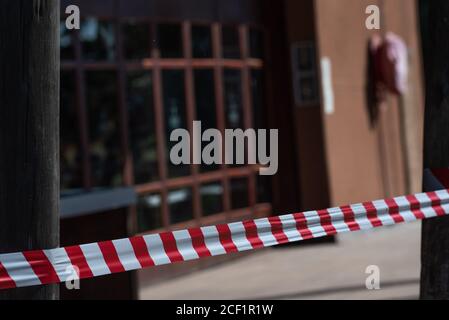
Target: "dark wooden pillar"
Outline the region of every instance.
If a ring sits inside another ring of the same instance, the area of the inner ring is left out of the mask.
[[[429,49],[430,55],[426,55],[426,98],[424,156],[424,167],[429,168],[440,168],[449,167],[449,40],[449,0],[431,0],[429,10]],[[444,218],[432,219],[423,222],[422,235],[422,246],[421,295],[421,299],[449,299],[449,216]]]
[[[267,67],[265,73],[267,81],[265,86],[269,89],[266,96],[268,109],[267,111],[268,123],[269,128],[279,129],[279,169],[277,174],[273,178],[273,197],[274,205],[273,212],[289,212],[297,210],[301,205],[298,199],[300,194],[297,180],[298,174],[296,164],[298,157],[296,149],[291,147],[295,140],[294,119],[290,89],[289,45],[286,37],[285,4],[284,0],[265,0],[260,2],[263,9],[264,24],[268,31],[266,37],[267,45],[265,46],[266,52],[265,58]]]
[[[0,232],[0,253],[4,253],[34,249],[53,248],[59,246],[59,15],[59,0],[1,0],[0,5]],[[0,291],[0,299],[58,299],[58,285]]]

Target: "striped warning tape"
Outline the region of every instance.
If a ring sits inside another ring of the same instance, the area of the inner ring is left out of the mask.
[[[73,269],[78,271],[79,278],[83,279],[155,266],[249,250],[308,239],[373,228],[441,216],[449,215],[449,189],[392,198],[315,211],[311,211],[246,221],[162,233],[47,250],[39,250],[6,254],[0,254],[0,289],[64,282],[73,276]]]

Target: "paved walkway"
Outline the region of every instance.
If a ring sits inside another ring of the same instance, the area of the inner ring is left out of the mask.
[[[419,291],[420,247],[420,222],[383,228],[367,232],[359,232],[340,235],[336,244],[314,245],[302,247],[294,246],[264,249],[237,260],[145,288],[140,289],[140,299],[251,299],[255,298],[282,299],[417,299]],[[365,286],[366,268],[370,265],[377,265],[380,269],[381,290],[367,290]]]

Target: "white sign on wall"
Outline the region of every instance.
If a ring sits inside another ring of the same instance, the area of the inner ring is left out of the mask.
[[[321,60],[321,75],[323,95],[324,112],[327,115],[333,114],[335,112],[334,99],[334,95],[332,79],[332,67],[330,58],[324,56]]]

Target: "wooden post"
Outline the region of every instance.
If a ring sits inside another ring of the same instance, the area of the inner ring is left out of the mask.
[[[59,246],[59,15],[59,0],[2,0],[0,12],[0,254],[25,250],[53,248]],[[57,299],[59,294],[58,285],[50,285],[0,291],[0,299]]]
[[[426,62],[426,103],[424,149],[424,168],[440,168],[449,167],[449,40],[449,0],[431,0],[429,4],[429,53]],[[421,258],[422,262],[421,279],[421,299],[449,299],[449,216],[444,218],[432,219],[423,222]]]

